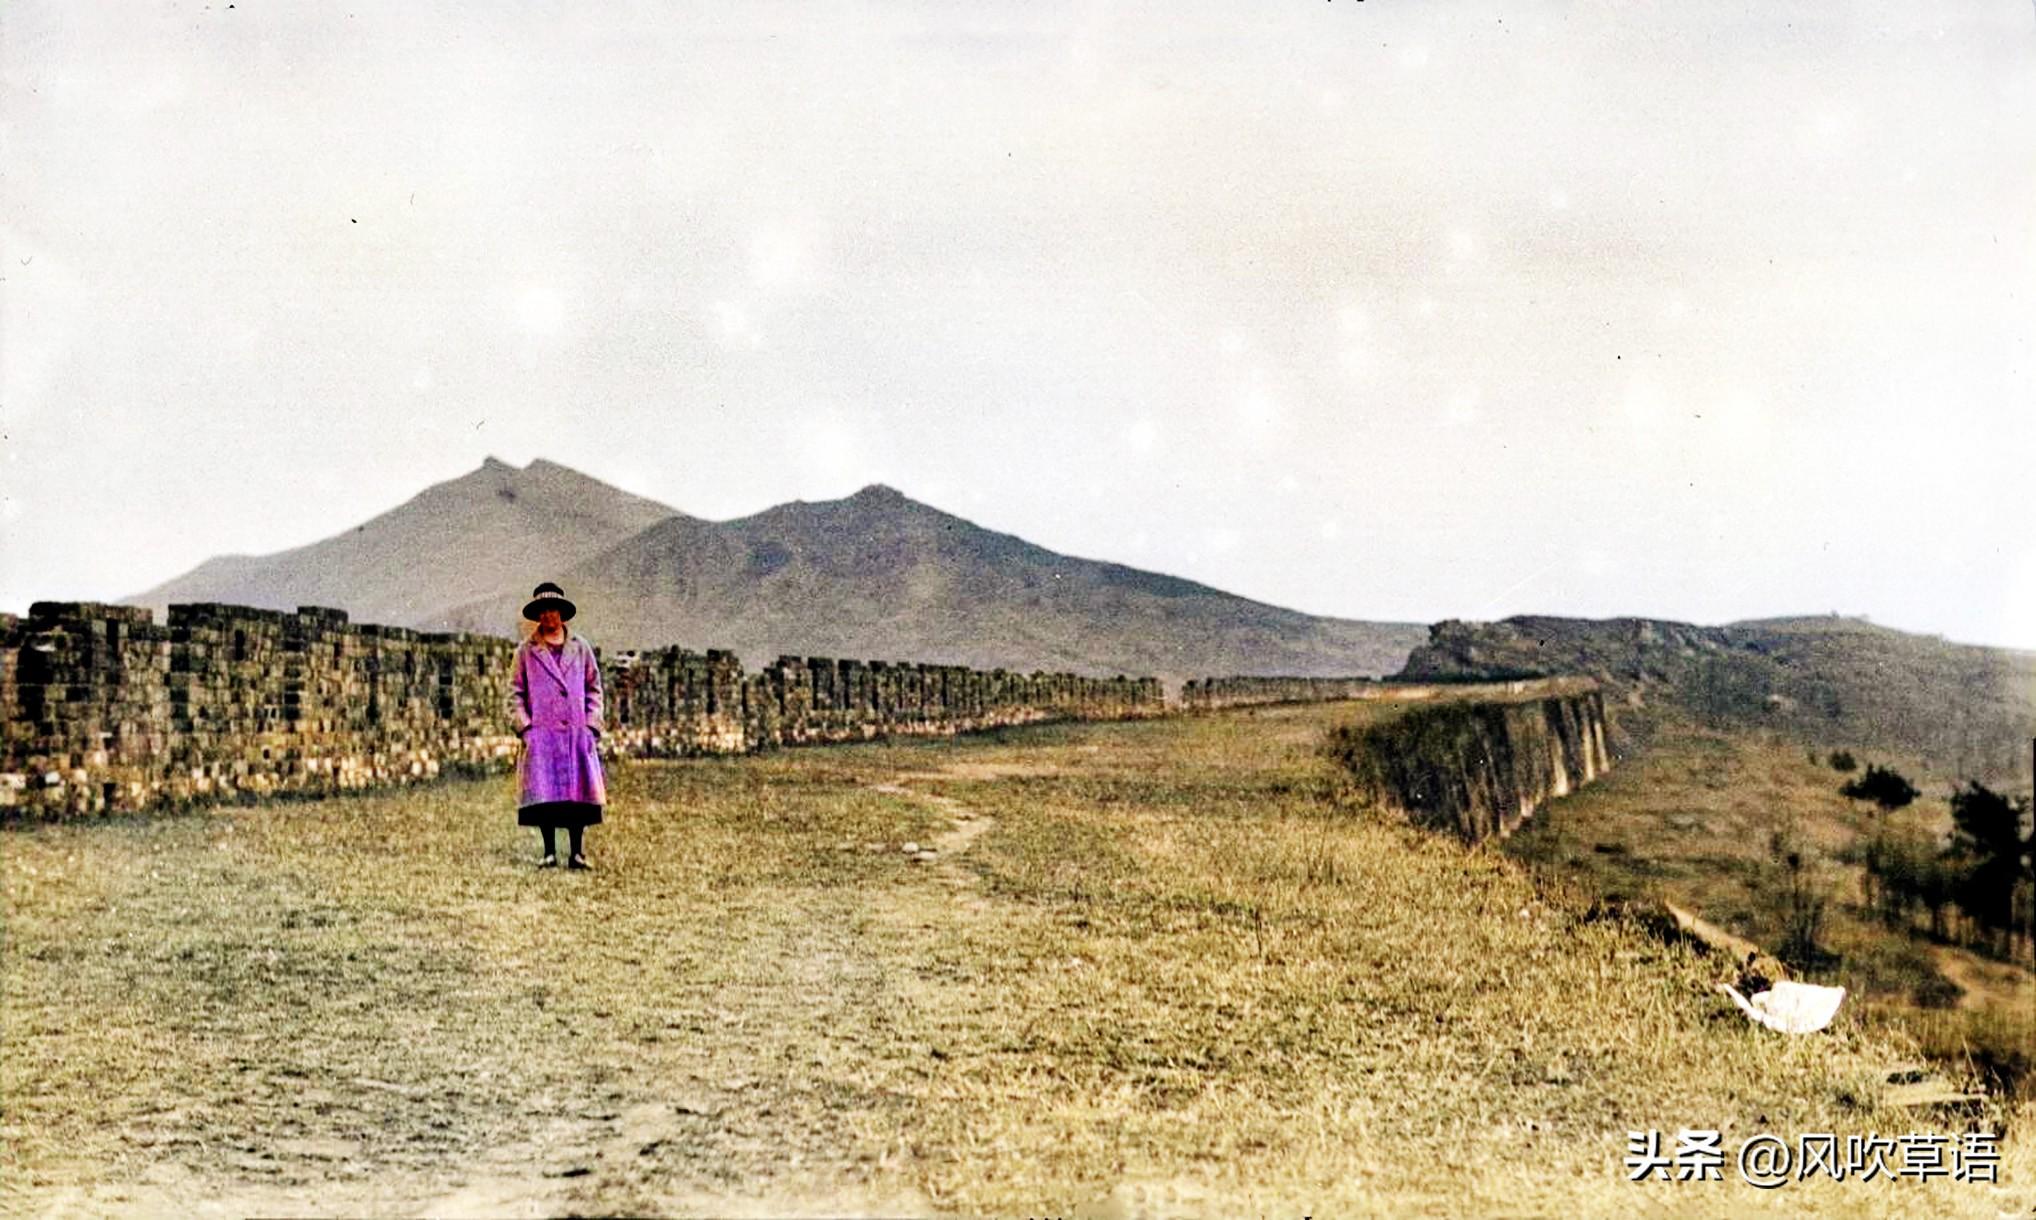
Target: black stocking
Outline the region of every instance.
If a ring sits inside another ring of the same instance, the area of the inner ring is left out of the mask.
[[[540,828],[542,834],[545,856],[555,856],[555,827],[547,825]]]
[[[568,828],[570,843],[570,851],[573,856],[582,856],[583,832],[583,827],[576,825]]]

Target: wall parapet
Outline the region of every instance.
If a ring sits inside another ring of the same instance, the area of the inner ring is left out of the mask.
[[[0,816],[128,812],[288,794],[314,795],[428,779],[446,773],[480,774],[509,770],[520,747],[507,717],[513,640],[350,622],[344,610],[311,606],[288,612],[214,603],[172,604],[166,623],[156,624],[147,608],[97,602],[35,602],[26,618],[0,613]],[[944,735],[1050,720],[1113,719],[1164,714],[1163,692],[1157,678],[1097,678],[896,662],[786,657],[751,675],[729,651],[671,648],[603,654],[598,647],[607,705],[603,752],[632,758],[727,754],[892,735]]]
[[[1351,700],[1422,701],[1441,698],[1454,699],[1512,698],[1530,694],[1568,694],[1596,688],[1590,679],[1571,676],[1516,678],[1500,680],[1451,680],[1403,681],[1365,677],[1340,678],[1231,676],[1196,679],[1183,683],[1179,705],[1186,711],[1212,711],[1245,706]]]
[[[1611,768],[1602,691],[1588,678],[1531,683],[1525,694],[1451,700],[1417,708],[1378,723],[1340,726],[1331,732],[1327,749],[1354,779],[1361,794],[1376,805],[1401,812],[1418,824],[1454,832],[1470,842],[1509,835],[1547,801],[1590,783]]]

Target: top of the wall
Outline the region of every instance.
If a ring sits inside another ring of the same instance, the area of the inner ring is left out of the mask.
[[[150,607],[89,601],[39,601],[32,604],[27,618],[0,612],[0,633],[18,641],[19,635],[57,628],[98,636],[108,635],[107,624],[121,623],[128,638],[173,639],[177,628],[219,628],[240,624],[260,624],[290,635],[329,632],[386,640],[470,644],[507,648],[514,642],[494,635],[465,632],[428,632],[400,626],[352,622],[344,609],[305,605],[292,612],[252,606],[213,602],[174,603],[167,607],[167,624],[155,624]],[[1024,677],[1016,671],[894,660],[837,660],[832,658],[781,656],[779,667],[862,665],[875,670],[898,669],[980,673],[999,678]],[[597,653],[626,665],[648,657],[703,656],[709,665],[741,665],[733,650],[710,648],[701,653],[675,645],[645,650],[629,649],[611,653],[596,646]],[[1033,670],[1032,679],[1067,679],[1077,675]],[[1119,676],[1116,682],[1157,682],[1153,678]]]
[[[39,601],[31,604],[27,621],[31,626],[54,621],[98,620],[146,624],[154,622],[152,612],[148,607],[86,601]]]
[[[167,607],[167,624],[156,623],[150,607],[88,601],[40,601],[32,603],[26,620],[12,614],[0,615],[0,631],[11,633],[24,629],[32,632],[57,627],[85,625],[92,634],[103,634],[103,625],[118,623],[131,629],[134,637],[164,638],[161,634],[177,628],[218,627],[234,624],[260,624],[279,629],[287,627],[340,632],[366,637],[425,642],[469,642],[493,638],[466,632],[430,632],[390,625],[351,622],[345,609],[306,605],[293,612],[243,605],[212,602],[175,603]]]

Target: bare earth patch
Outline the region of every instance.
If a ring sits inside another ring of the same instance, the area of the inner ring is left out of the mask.
[[[1710,966],[1621,924],[1587,921],[1508,860],[1344,807],[1313,745],[1331,723],[1385,711],[1330,706],[1110,725],[1036,727],[950,743],[879,744],[615,769],[609,820],[589,834],[592,875],[534,871],[535,836],[514,826],[513,794],[499,781],[186,817],[16,828],[3,833],[6,933],[0,968],[0,1206],[43,1214],[1158,1214],[2009,1214],[2036,1207],[2027,1121],[2008,1140],[1998,1183],[1815,1182],[1762,1193],[1737,1181],[1628,1183],[1621,1165],[1628,1130],[1712,1126],[1728,1133],[1907,1132],[1915,1119],[1884,1107],[1879,1069],[1910,1051],[1843,1019],[1828,1035],[1791,1041],[1750,1027],[1710,988]]]

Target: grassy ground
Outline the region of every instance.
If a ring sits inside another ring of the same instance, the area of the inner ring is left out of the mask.
[[[1815,1181],[1764,1193],[1737,1181],[1628,1183],[1621,1165],[1629,1129],[1720,1128],[1729,1150],[1753,1132],[1907,1133],[1916,1121],[1880,1107],[1880,1069],[1910,1051],[1844,1017],[1830,1033],[1794,1040],[1753,1028],[1709,988],[1715,966],[1614,922],[1588,922],[1513,860],[1341,806],[1316,745],[1328,725],[1389,710],[1336,704],[1138,723],[1036,728],[957,742],[805,750],[752,759],[615,766],[609,822],[589,833],[595,874],[535,873],[535,833],[514,828],[507,779],[213,815],[15,828],[2,835],[6,932],[0,963],[0,1202],[25,1211],[490,1215],[578,1213],[1347,1214],[2026,1214],[2036,1206],[2036,1152],[2022,1123],[2011,1136],[1999,1183]],[[909,840],[939,849],[927,862],[899,850]]]

